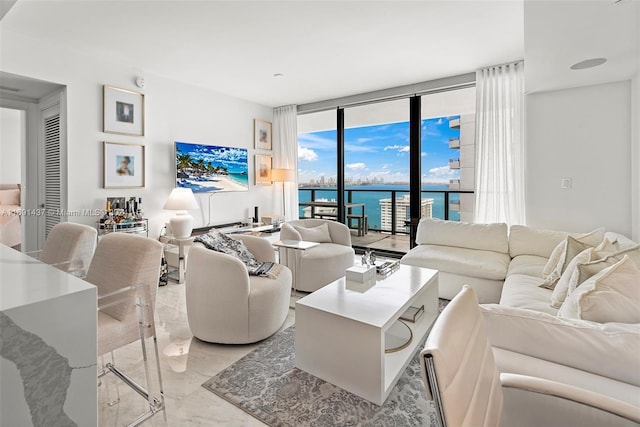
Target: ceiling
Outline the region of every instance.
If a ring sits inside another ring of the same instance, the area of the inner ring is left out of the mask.
[[[18,0],[0,22],[3,38],[16,33],[62,45],[90,56],[119,63],[149,73],[192,84],[269,106],[309,103],[472,72],[479,68],[525,58],[528,92],[630,78],[638,68],[640,0],[543,1],[539,0],[465,1],[365,1],[351,0],[243,1],[174,1],[170,0],[140,1],[91,0],[86,1],[50,0]],[[596,56],[610,58],[603,67],[570,73],[567,68],[572,63]]]

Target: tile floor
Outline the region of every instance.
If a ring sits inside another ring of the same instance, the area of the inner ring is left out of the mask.
[[[171,283],[159,288],[156,307],[156,322],[161,371],[164,388],[166,411],[166,421],[161,413],[156,415],[143,425],[148,426],[265,426],[261,422],[200,386],[202,383],[253,350],[258,345],[219,345],[202,342],[192,336],[188,326],[186,313],[184,285]],[[99,388],[99,423],[101,427],[126,425],[146,410],[145,401],[128,387],[116,381],[113,375],[109,374],[103,380]],[[143,368],[140,343],[138,342],[115,351],[116,366],[120,367],[134,379],[142,378]],[[294,311],[290,309],[283,329],[294,324]],[[110,406],[106,403],[116,394],[116,385],[120,395],[120,403]]]

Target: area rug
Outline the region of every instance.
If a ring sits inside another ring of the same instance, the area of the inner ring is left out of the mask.
[[[252,352],[204,383],[203,387],[238,407],[271,427],[374,426],[385,427],[396,426],[436,426],[434,403],[427,400],[420,370],[417,352],[383,405],[379,406],[296,368],[294,349],[295,325],[265,340]],[[444,305],[441,299],[441,310]]]

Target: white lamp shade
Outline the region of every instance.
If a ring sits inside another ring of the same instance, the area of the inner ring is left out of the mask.
[[[272,182],[296,182],[296,173],[295,169],[271,169],[271,178]]]
[[[199,209],[199,206],[191,189],[189,188],[178,188],[173,189],[171,193],[164,206],[164,209],[169,210],[188,210]]]
[[[199,206],[191,189],[189,188],[174,188],[171,193],[164,206],[164,209],[178,211],[175,216],[169,220],[174,237],[179,238],[186,238],[190,237],[193,227],[193,217],[186,212],[187,210],[198,209]]]

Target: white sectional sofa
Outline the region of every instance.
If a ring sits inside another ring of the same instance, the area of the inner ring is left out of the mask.
[[[482,305],[487,331],[500,372],[535,376],[575,386],[575,392],[593,401],[593,407],[576,408],[575,421],[559,420],[559,425],[597,426],[602,425],[640,425],[640,269],[640,246],[628,238],[599,229],[583,235],[513,225],[508,231],[505,224],[480,225],[429,219],[420,221],[416,241],[418,245],[403,257],[402,263],[440,269],[440,298],[451,299],[467,283],[474,289]],[[522,418],[536,420],[536,403],[530,402],[522,408]],[[571,395],[565,401],[571,405]],[[601,419],[603,413],[612,416]]]
[[[495,224],[483,225],[433,219],[422,219],[418,225],[416,239],[417,246],[412,249],[401,259],[401,263],[435,269],[439,270],[439,288],[440,298],[451,299],[467,284],[473,288],[480,303],[498,302],[511,259],[509,252],[508,227],[504,224]]]

